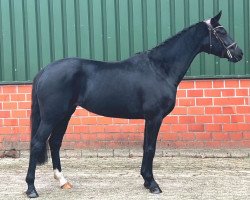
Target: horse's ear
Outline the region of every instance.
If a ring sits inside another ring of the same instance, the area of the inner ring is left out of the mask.
[[[218,14],[211,19],[212,22],[218,22],[220,20],[222,13],[222,12],[221,10]]]

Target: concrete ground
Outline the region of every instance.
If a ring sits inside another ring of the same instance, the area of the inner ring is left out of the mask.
[[[156,157],[154,161],[154,171],[155,177],[163,191],[161,195],[151,195],[143,186],[143,180],[140,174],[141,157],[136,157],[94,157],[62,158],[63,173],[73,185],[73,189],[64,191],[59,187],[58,182],[54,180],[51,162],[43,166],[38,167],[36,173],[36,187],[40,196],[38,200],[47,199],[51,199],[55,200],[59,199],[70,200],[83,199],[118,200],[152,200],[158,199],[177,200],[187,200],[191,199],[200,200],[246,200],[250,199],[250,157],[213,158],[191,157],[186,156],[182,157]],[[25,178],[29,159],[25,158],[10,159],[12,158],[4,158],[0,160],[0,199],[8,200],[11,199],[27,199],[24,194],[26,187]]]

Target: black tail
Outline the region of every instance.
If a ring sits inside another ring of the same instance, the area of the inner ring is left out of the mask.
[[[41,75],[43,70],[34,78],[32,89],[32,97],[31,114],[30,118],[31,130],[31,136],[30,151],[31,149],[31,145],[32,141],[36,134],[41,120],[39,105],[37,95],[37,83]],[[47,162],[48,160],[47,149],[47,145],[45,145],[40,154],[40,155],[37,156],[37,164],[40,165],[41,165]]]

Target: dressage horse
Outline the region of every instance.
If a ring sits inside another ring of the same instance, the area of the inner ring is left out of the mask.
[[[59,179],[60,185],[64,188],[71,188],[72,186],[64,177],[62,173],[59,152],[64,135],[69,121],[77,106],[81,106],[89,111],[103,116],[119,118],[134,119],[145,119],[145,125],[143,151],[143,157],[141,169],[141,174],[144,180],[144,186],[152,193],[158,194],[162,192],[154,178],[152,170],[158,132],[160,128],[163,118],[167,116],[173,109],[175,105],[177,88],[184,76],[196,55],[203,52],[215,55],[221,58],[226,58],[231,62],[237,62],[241,60],[243,56],[242,51],[227,33],[225,29],[218,23],[221,16],[221,12],[213,18],[195,24],[185,29],[179,33],[150,50],[136,54],[128,59],[117,62],[106,62],[76,58],[67,58],[56,61],[48,65],[37,74],[33,81],[32,96],[31,127],[30,159],[26,180],[28,187],[26,193],[28,197],[32,198],[39,197],[34,185],[36,165],[43,164],[47,161],[47,141],[50,147],[55,179]]]

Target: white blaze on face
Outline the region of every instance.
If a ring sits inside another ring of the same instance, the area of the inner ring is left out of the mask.
[[[67,183],[67,181],[63,175],[61,171],[60,173],[58,169],[55,169],[54,172],[54,178],[59,181],[60,187],[61,187]]]

